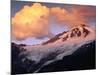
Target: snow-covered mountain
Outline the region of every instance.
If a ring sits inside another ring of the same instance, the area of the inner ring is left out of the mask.
[[[87,44],[92,42],[96,39],[95,35],[96,36],[95,30],[88,26],[84,25],[79,25],[81,26],[74,27],[68,31],[66,31],[57,35],[54,37],[45,42],[42,43],[42,44],[30,46],[22,45],[20,46],[20,50],[24,50],[19,54],[19,56],[23,56],[24,54],[24,57],[22,59],[23,62],[27,60],[26,59],[33,61],[34,61],[34,64],[39,64],[35,70],[33,71],[36,72],[37,72],[44,66],[51,63],[52,62],[63,59],[63,57],[69,55],[73,54],[76,50],[85,44]]]
[[[43,58],[44,58],[51,53],[51,54],[53,53],[57,54],[55,58],[58,59],[62,59],[64,53],[64,55],[67,55],[72,54],[76,49],[80,47],[84,44],[88,43],[94,40],[95,40],[95,30],[94,30],[87,26],[83,25],[75,27],[70,30],[59,34],[47,41],[41,44],[33,46],[27,46],[23,47],[26,51],[23,53],[26,54],[28,59],[33,60],[37,62],[38,62]]]

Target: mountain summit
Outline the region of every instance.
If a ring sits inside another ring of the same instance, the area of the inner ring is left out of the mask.
[[[47,41],[43,43],[43,45],[50,44],[48,43],[53,43],[61,39],[63,40],[61,41],[65,41],[69,39],[73,38],[77,39],[75,38],[81,38],[79,37],[83,38],[88,37],[86,36],[91,35],[91,32],[94,36],[95,37],[94,33],[96,32],[87,26],[83,24],[80,26],[75,27],[68,31],[65,31],[59,34]]]

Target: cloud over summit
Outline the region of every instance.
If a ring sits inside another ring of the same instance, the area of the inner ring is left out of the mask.
[[[31,6],[26,6],[28,5],[22,6],[24,7],[17,12],[16,13],[14,17],[12,17],[12,36],[13,36],[18,40],[23,40],[29,37],[37,38],[50,37],[54,35],[50,32],[49,27],[50,23],[49,25],[49,17],[51,16],[55,17],[55,20],[57,24],[60,23],[60,25],[64,25],[63,24],[68,26],[68,28],[72,28],[72,27],[85,23],[83,24],[88,24],[88,22],[90,19],[94,19],[96,16],[95,8],[94,8],[90,6],[72,6],[70,9],[69,7],[70,11],[66,8],[67,9],[63,8],[59,7],[60,6],[56,7],[48,7],[43,5],[39,3],[33,3],[33,5]]]

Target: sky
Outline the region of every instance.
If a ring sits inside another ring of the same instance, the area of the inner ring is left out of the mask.
[[[94,6],[79,5],[65,4],[49,3],[43,3],[37,2],[39,3],[33,2],[17,1],[11,1],[11,18],[12,34],[12,42],[14,42],[18,44],[23,44],[32,45],[39,44],[55,36],[55,35],[64,31],[66,31],[73,27],[84,23],[85,24],[90,25],[88,26],[95,27],[96,25],[96,7]]]

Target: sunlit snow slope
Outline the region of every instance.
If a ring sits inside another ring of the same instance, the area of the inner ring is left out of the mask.
[[[34,61],[36,63],[38,63],[42,61],[41,65],[37,68],[36,72],[43,67],[43,66],[55,61],[58,60],[62,59],[65,56],[70,55],[74,52],[80,47],[85,44],[87,44],[95,40],[96,39],[95,34],[96,36],[95,30],[88,26],[84,25],[79,25],[81,26],[74,27],[68,31],[66,31],[57,35],[54,37],[45,42],[42,43],[42,44],[30,46],[23,46],[22,48],[26,50],[21,53],[20,52],[20,56],[24,55],[25,57],[24,59],[23,57],[23,62],[26,58],[27,59]]]

